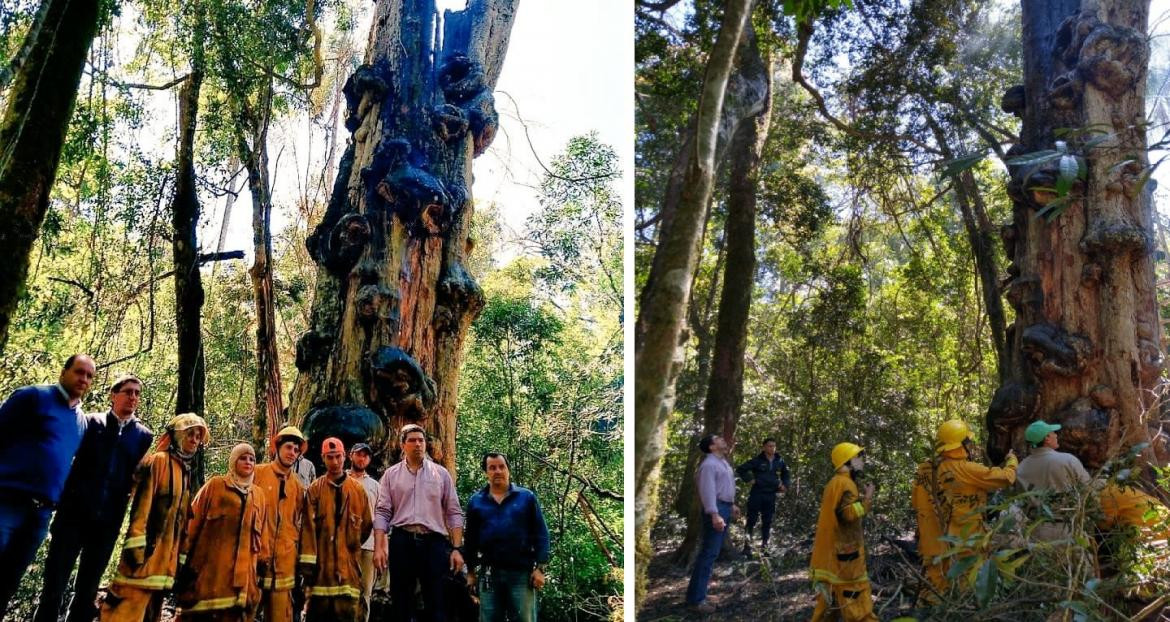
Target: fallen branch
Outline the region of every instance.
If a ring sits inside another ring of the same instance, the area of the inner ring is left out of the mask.
[[[619,502],[624,502],[624,497],[620,494],[603,488],[589,480],[575,473],[566,470],[558,466],[526,449],[521,449],[521,451],[546,466],[564,475],[571,477],[586,486],[596,494],[604,498]]]

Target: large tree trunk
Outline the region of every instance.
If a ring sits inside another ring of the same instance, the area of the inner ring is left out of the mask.
[[[181,87],[179,95],[179,139],[177,153],[175,194],[172,203],[173,249],[178,379],[175,407],[177,413],[193,412],[202,415],[204,411],[205,382],[204,357],[201,336],[201,311],[204,300],[204,292],[202,288],[197,238],[200,208],[195,181],[194,158],[194,141],[203,73],[201,67],[196,66]]]
[[[657,486],[660,460],[664,450],[664,427],[673,408],[675,379],[681,364],[682,327],[699,250],[700,234],[713,183],[716,144],[725,91],[738,44],[750,11],[751,0],[731,0],[726,4],[724,17],[706,69],[699,110],[695,124],[694,159],[689,162],[673,222],[660,236],[649,278],[642,295],[642,305],[636,327],[634,400],[635,404],[635,465],[636,601],[641,603],[645,588],[645,573],[653,552],[649,540],[649,532],[657,511]]]
[[[703,413],[705,434],[719,434],[734,448],[736,430],[743,402],[743,371],[749,317],[756,272],[755,239],[756,209],[760,159],[771,123],[772,70],[770,58],[761,58],[758,48],[745,42],[744,48],[752,48],[757,62],[767,69],[759,75],[765,80],[763,109],[756,115],[740,124],[729,144],[730,164],[725,232],[726,260],[715,338],[712,366]],[[680,485],[680,499],[687,509],[687,532],[674,557],[679,561],[687,561],[698,545],[702,530],[702,515],[693,480],[701,452],[692,446],[688,460],[688,469]],[[726,538],[725,547],[733,546],[731,538]]]
[[[30,36],[35,37],[27,50],[8,95],[8,107],[0,124],[0,231],[0,353],[6,345],[11,321],[25,288],[31,250],[46,214],[85,59],[97,29],[101,3],[97,0],[45,0],[44,19]]]
[[[433,0],[378,0],[365,62],[350,78],[344,90],[349,109],[346,127],[354,134],[342,158],[330,205],[306,245],[319,267],[310,330],[300,337],[297,348],[298,375],[290,402],[290,419],[304,424],[313,458],[323,437],[335,434],[347,443],[368,439],[376,449],[375,466],[398,459],[397,430],[406,423],[421,423],[430,434],[432,455],[454,474],[457,394],[463,343],[470,324],[483,305],[482,291],[464,266],[470,247],[472,162],[493,140],[498,124],[492,92],[501,69],[517,4],[516,0],[471,0],[464,11],[445,11],[440,43]]]
[[[1067,209],[1049,223],[1036,212],[1057,198],[1051,191],[1059,177],[1059,160],[1012,166],[1009,193],[1013,200],[1013,221],[1004,231],[1012,278],[1005,294],[1016,311],[1016,321],[1008,331],[1012,356],[1010,374],[997,391],[987,414],[993,460],[1010,447],[1023,449],[1022,429],[1036,417],[1062,424],[1061,447],[1077,454],[1086,465],[1094,468],[1126,448],[1151,439],[1153,426],[1158,424],[1163,365],[1152,258],[1152,209],[1149,190],[1140,183],[1147,164],[1143,118],[1148,56],[1147,29],[1148,0],[1024,0],[1023,4],[1024,78],[1022,108],[1005,97],[1005,106],[1023,116],[1021,140],[1008,154],[1015,155],[1053,149],[1060,138],[1068,140],[1069,153],[1083,159],[1088,174],[1072,188]],[[1110,133],[1098,145],[1086,147],[1087,135],[1058,136],[1057,128],[1093,128]],[[1165,437],[1159,437],[1147,459],[1167,459]]]

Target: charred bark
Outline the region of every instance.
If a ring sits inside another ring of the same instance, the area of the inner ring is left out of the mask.
[[[1163,361],[1152,257],[1152,203],[1141,173],[1148,167],[1144,126],[1144,97],[1149,52],[1146,34],[1149,2],[1121,0],[1023,1],[1024,85],[1012,90],[1023,104],[1012,107],[1023,119],[1021,142],[1008,152],[1014,155],[1054,149],[1057,140],[1066,140],[1068,153],[1085,171],[1069,189],[1066,209],[1049,223],[1035,214],[1060,198],[1051,190],[1060,176],[1059,160],[1011,166],[1008,191],[1013,201],[1013,221],[1003,229],[1012,262],[1006,296],[1017,315],[1008,333],[1012,356],[1010,377],[1001,384],[988,410],[989,448],[994,461],[1009,448],[1023,449],[1023,428],[1036,417],[1062,424],[1061,448],[1076,453],[1089,468],[1140,442],[1154,441],[1145,458],[1164,462],[1168,454],[1165,436],[1156,431],[1162,417]],[[1083,132],[1063,133],[1060,128],[1079,128]]]
[[[661,232],[650,275],[642,295],[642,303],[636,328],[634,401],[635,405],[635,470],[636,594],[639,603],[645,587],[645,574],[652,552],[649,541],[649,531],[657,511],[657,483],[660,459],[663,453],[663,431],[674,402],[674,381],[681,365],[680,344],[683,338],[682,325],[691,288],[691,279],[697,259],[701,227],[712,190],[716,145],[725,94],[735,55],[751,6],[750,0],[734,0],[726,4],[724,17],[706,69],[699,111],[695,124],[694,158],[687,167],[673,223]]]
[[[516,8],[516,0],[472,0],[464,11],[446,11],[440,26],[433,0],[378,0],[364,64],[349,79],[343,90],[348,110],[345,125],[353,134],[340,163],[329,206],[305,244],[319,267],[310,329],[297,343],[298,376],[290,400],[289,419],[302,424],[310,439],[310,456],[315,458],[322,437],[334,435],[349,443],[364,439],[375,447],[374,468],[394,463],[400,454],[395,432],[405,423],[418,423],[429,431],[431,456],[455,473],[456,406],[462,347],[471,322],[484,304],[482,291],[466,269],[472,211],[471,163],[492,141],[498,126],[492,92],[502,65]]]
[[[203,72],[196,66],[181,87],[179,94],[179,139],[177,153],[175,194],[172,203],[173,249],[178,378],[175,408],[177,413],[193,412],[202,415],[204,411],[205,382],[204,355],[201,336],[201,310],[205,299],[201,282],[199,249],[197,239],[198,225],[201,211],[195,183],[194,156],[194,142]]]
[[[85,59],[97,29],[102,3],[97,0],[45,0],[44,19],[33,33],[8,95],[8,107],[0,124],[0,222],[5,223],[0,229],[0,279],[0,353],[8,340],[10,323],[25,289],[31,251],[44,219],[74,104]]]

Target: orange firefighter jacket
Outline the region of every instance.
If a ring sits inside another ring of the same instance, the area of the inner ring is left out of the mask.
[[[282,476],[276,463],[271,462],[256,466],[253,486],[263,489],[265,506],[265,529],[263,538],[264,552],[263,560],[267,562],[267,575],[261,578],[261,587],[266,590],[285,591],[294,588],[297,559],[300,545],[302,524],[304,520],[306,491],[299,478],[288,468]]]
[[[870,511],[870,502],[860,500],[857,486],[847,471],[838,471],[824,489],[812,552],[810,573],[812,581],[836,584],[853,584],[867,582],[865,549],[862,527],[862,517]]]
[[[918,549],[924,564],[933,563],[934,558],[946,552],[946,543],[940,539],[943,534],[940,519],[943,501],[939,492],[937,478],[933,461],[928,460],[919,464],[915,477],[912,492],[911,502],[917,517]]]
[[[981,508],[986,505],[988,492],[1008,487],[1015,482],[1018,461],[1013,453],[1003,467],[987,467],[967,459],[967,451],[960,447],[943,453],[937,472],[938,483],[943,499],[943,519],[947,522],[945,528],[948,535],[966,538],[986,532]]]
[[[308,488],[305,518],[302,525],[300,563],[314,565],[312,585],[306,589],[307,595],[314,597],[342,597],[358,599],[363,594],[360,570],[361,545],[372,533],[373,523],[367,495],[361,484],[346,476],[339,484],[332,482],[327,474],[316,479]]]
[[[179,586],[178,602],[183,603],[183,613],[229,609],[234,607],[251,608],[259,603],[260,593],[257,583],[256,566],[261,550],[261,539],[264,528],[264,491],[253,485],[246,494],[232,486],[227,476],[214,476],[200,489],[193,502],[181,562],[188,564],[195,580],[189,585]]]
[[[160,590],[172,588],[185,533],[185,523],[192,499],[190,466],[168,451],[157,451],[141,463],[135,476],[135,484],[129,522],[124,541],[124,554],[118,566],[112,583],[149,590]],[[126,562],[126,551],[135,556],[138,550],[142,550],[142,564],[134,568]]]

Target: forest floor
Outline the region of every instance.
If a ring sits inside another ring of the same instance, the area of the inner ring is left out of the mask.
[[[741,555],[745,534],[742,526],[734,525],[731,534],[733,554],[727,550],[716,563],[709,588],[709,595],[718,610],[711,616],[703,616],[689,612],[684,604],[690,569],[672,560],[681,539],[678,535],[654,539],[655,553],[648,570],[647,588],[643,606],[637,616],[638,622],[670,622],[686,620],[715,620],[765,622],[810,620],[815,602],[815,596],[808,579],[808,565],[812,547],[812,537],[781,533],[778,527],[774,533],[768,555],[760,555],[758,550],[747,556]],[[911,614],[912,599],[906,596],[916,590],[916,570],[892,541],[884,540],[867,551],[869,572],[875,603],[875,612],[882,621]],[[910,532],[904,538],[913,539]],[[758,549],[758,540],[753,543]]]

